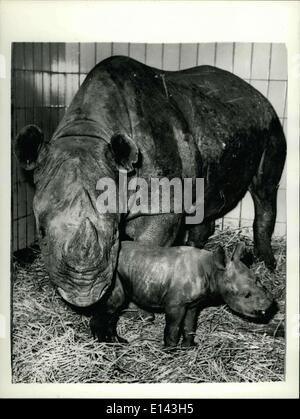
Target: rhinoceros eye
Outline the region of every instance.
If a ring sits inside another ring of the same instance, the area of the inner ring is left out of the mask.
[[[244,297],[247,298],[249,298],[251,296],[251,292],[247,292]]]

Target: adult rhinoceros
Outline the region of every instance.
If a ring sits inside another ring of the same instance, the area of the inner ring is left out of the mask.
[[[26,126],[18,135],[16,141],[16,153],[23,169],[33,170],[36,189],[33,205],[40,245],[47,270],[51,279],[64,299],[76,306],[88,306],[100,300],[113,286],[118,254],[120,232],[134,240],[164,246],[172,246],[182,226],[184,214],[141,215],[134,218],[118,214],[101,214],[97,211],[96,202],[98,195],[96,184],[100,178],[107,177],[118,180],[118,169],[126,170],[131,177],[138,176],[149,180],[151,177],[184,178],[204,177],[205,181],[204,221],[199,225],[190,225],[188,231],[188,244],[202,247],[214,230],[214,221],[234,208],[249,189],[255,205],[254,236],[256,254],[271,268],[276,266],[270,243],[276,217],[276,205],[277,191],[286,156],[286,144],[282,128],[274,109],[265,97],[247,83],[229,72],[210,66],[200,66],[182,71],[170,72],[152,68],[127,57],[115,56],[101,62],[93,68],[84,81],[50,141],[44,142],[42,131],[34,125]]]

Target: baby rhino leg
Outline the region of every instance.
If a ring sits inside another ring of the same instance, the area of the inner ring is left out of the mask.
[[[196,332],[199,309],[198,307],[188,308],[183,324],[183,340],[182,345],[187,347],[196,345],[194,341],[194,337]]]
[[[166,313],[165,317],[166,321],[166,325],[164,331],[164,341],[165,347],[174,347],[178,344],[180,337],[182,329],[182,323],[187,309],[183,306],[170,306],[166,308]]]

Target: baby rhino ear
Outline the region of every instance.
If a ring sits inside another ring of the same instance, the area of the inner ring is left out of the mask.
[[[239,242],[236,246],[233,252],[232,256],[232,260],[237,262],[237,261],[241,260],[241,259],[244,255],[246,248],[245,243],[243,242]]]
[[[245,265],[249,268],[254,262],[254,257],[253,252],[250,251],[246,246],[244,242],[241,242],[237,244],[232,256],[232,260],[237,262],[238,261],[242,262]]]
[[[218,269],[225,270],[226,266],[226,262],[227,260],[225,251],[222,246],[219,245],[214,253],[214,258],[216,265]]]

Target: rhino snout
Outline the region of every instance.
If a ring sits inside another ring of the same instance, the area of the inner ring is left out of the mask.
[[[264,303],[259,306],[261,307],[253,311],[256,318],[261,319],[267,321],[271,319],[276,313],[278,310],[278,306],[275,300],[270,298],[268,298],[268,300],[264,302]]]
[[[110,284],[101,283],[84,292],[81,288],[80,293],[76,293],[76,291],[71,292],[65,291],[62,287],[57,287],[57,290],[61,297],[67,302],[75,306],[80,307],[87,307],[93,305],[103,297]]]
[[[90,266],[92,264],[96,266],[100,263],[101,259],[102,251],[98,240],[98,236],[97,231],[95,227],[88,217],[82,220],[82,221],[79,227],[71,238],[70,241],[65,244],[62,250],[62,257],[64,262],[75,270],[81,272],[79,271],[84,271],[86,266]]]
[[[51,269],[50,276],[58,291],[62,298],[71,304],[80,307],[86,307],[92,305],[101,299],[111,285],[113,280],[119,245],[118,239],[109,245],[109,251],[107,251],[107,257],[104,257],[101,248],[98,243],[98,240],[90,243],[84,239],[85,242],[76,244],[75,240],[78,239],[78,231],[81,235],[82,231],[89,233],[88,238],[91,239],[95,233],[92,223],[88,220],[81,224],[81,227],[74,236],[71,242],[66,246],[67,248],[63,255],[62,261],[56,269]],[[80,248],[81,244],[83,247],[82,251]]]
[[[240,307],[240,313],[250,317],[263,320],[267,318],[272,317],[273,310],[272,309],[275,303],[273,299],[267,295],[263,295],[257,296],[254,295],[252,299],[250,298],[246,300],[242,298],[239,305]]]

